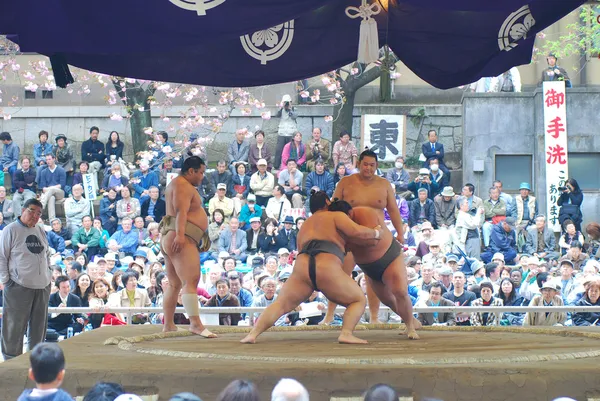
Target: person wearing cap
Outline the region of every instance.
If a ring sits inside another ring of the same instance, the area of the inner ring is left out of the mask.
[[[269,144],[265,142],[265,133],[261,130],[257,130],[254,134],[255,139],[250,145],[248,160],[250,167],[250,173],[253,174],[258,171],[257,166],[257,162],[263,158],[267,163],[267,170],[271,172],[272,166],[272,155]]]
[[[560,280],[561,294],[563,299],[565,303],[571,293],[576,289],[577,285],[575,281],[573,273],[574,271],[574,266],[572,262],[568,260],[561,260],[559,265],[560,273]]]
[[[53,146],[52,154],[56,157],[56,164],[64,169],[66,173],[71,173],[74,171],[75,165],[74,153],[64,134],[60,134],[55,137],[55,142],[57,144]],[[40,178],[42,173],[45,169],[43,167],[39,173],[38,178]],[[46,168],[48,163],[46,158]]]
[[[159,178],[157,173],[150,170],[150,164],[146,159],[142,159],[139,164],[139,170],[133,173],[131,181],[132,186],[134,190],[134,197],[139,200],[140,203],[142,203],[149,198],[149,190],[151,186],[159,187]]]
[[[515,196],[516,220],[516,226],[520,228],[526,228],[534,222],[535,218],[538,214],[538,203],[536,198],[530,195],[531,189],[530,183],[522,182],[519,187],[520,195]]]
[[[443,144],[438,142],[438,136],[436,130],[433,129],[429,130],[427,136],[429,141],[422,144],[422,153],[425,158],[422,167],[427,167],[431,159],[437,160],[439,164],[439,168],[447,178],[447,183],[449,183],[451,179],[451,175],[444,161],[444,157],[445,153]]]
[[[535,219],[535,226],[530,226],[527,230],[528,234],[525,252],[533,255],[541,259],[548,260],[556,260],[561,256],[556,250],[556,241],[554,233],[547,228],[546,219],[545,215],[538,215]]]
[[[563,301],[560,295],[560,286],[550,280],[548,280],[541,285],[541,294],[535,296],[528,305],[531,307],[537,307],[541,306],[548,307],[556,306],[559,307],[564,305]],[[523,326],[563,326],[567,318],[567,314],[564,312],[556,312],[549,311],[545,312],[527,312],[524,319]]]
[[[431,177],[429,169],[425,168],[421,168],[415,180],[408,185],[408,190],[412,192],[415,198],[419,197],[418,196],[419,189],[426,189],[428,198],[433,201],[435,194],[437,194],[439,190],[437,182],[431,181]]]
[[[565,88],[571,88],[572,84],[567,72],[564,68],[558,66],[557,63],[558,57],[554,53],[550,53],[546,58],[547,64],[548,65],[546,69],[542,71],[542,82],[547,81],[565,81]]]
[[[251,176],[250,185],[252,191],[256,196],[256,203],[261,206],[266,206],[269,200],[274,195],[272,195],[275,184],[275,177],[271,173],[267,171],[268,162],[264,159],[259,159],[257,162],[257,171]]]
[[[240,225],[243,229],[248,229],[249,224],[253,218],[258,218],[259,223],[263,213],[263,208],[255,203],[257,199],[255,194],[250,193],[247,197],[246,202],[242,207],[239,215]]]
[[[46,156],[47,167],[40,174],[39,188],[40,188],[42,192],[40,199],[44,209],[47,207],[49,221],[56,217],[56,201],[64,198],[65,194],[64,189],[66,186],[66,172],[62,167],[58,166],[54,154],[51,154]]]
[[[422,187],[418,189],[417,198],[409,202],[409,226],[413,228],[422,224],[427,221],[431,223],[434,227],[436,225],[435,214],[435,207],[433,201],[428,196],[428,189]]]
[[[252,255],[258,253],[260,249],[259,246],[259,237],[262,232],[261,227],[261,221],[260,217],[255,216],[250,218],[250,227],[246,231],[247,248],[246,251],[249,255]]]
[[[281,158],[284,146],[292,140],[294,134],[298,131],[296,123],[297,114],[295,109],[292,105],[292,100],[290,94],[285,94],[282,98],[278,112],[275,117],[280,118],[278,129],[278,133],[275,151],[275,155],[274,166],[279,166],[281,163]]]
[[[455,326],[455,313],[451,312],[439,312],[424,313],[422,312],[418,314],[419,321],[425,326]],[[430,307],[453,307],[454,303],[449,300],[442,297],[442,295],[445,291],[441,283],[436,282],[432,284],[429,290],[429,297],[425,302],[425,306]]]
[[[457,209],[456,196],[451,186],[446,186],[441,193],[435,196],[434,201],[435,219],[439,229],[453,228],[456,222],[456,213]]]
[[[445,292],[453,291],[453,285],[452,281],[453,275],[453,270],[448,266],[443,266],[437,269],[437,273],[439,278],[438,282],[442,285],[443,289],[442,294],[447,293]]]
[[[277,236],[276,237],[276,242],[279,247],[288,249],[291,251],[295,251],[297,248],[296,242],[297,236],[297,232],[293,229],[294,221],[293,217],[288,215],[281,223],[283,224],[283,228],[280,228]]]
[[[494,288],[491,282],[484,281],[479,284],[480,288],[481,297],[475,300],[470,305],[474,307],[491,306],[503,306],[503,303],[501,299],[493,296]],[[495,313],[491,312],[472,312],[470,319],[471,326],[496,326],[500,325],[500,312]]]
[[[491,187],[489,190],[489,199],[483,200],[483,207],[485,211],[485,220],[482,227],[483,239],[484,245],[485,247],[489,246],[489,240],[494,223],[495,224],[500,220],[506,218],[507,214],[507,207],[505,202],[500,197],[499,190],[495,187]]]
[[[159,179],[159,184],[161,188],[166,188],[167,184],[167,179],[170,174],[180,174],[180,169],[173,167],[173,159],[170,157],[166,157],[163,159],[162,168],[158,171]]]
[[[436,266],[443,264],[444,258],[444,251],[443,253],[440,240],[435,237],[429,241],[429,253],[423,256],[422,259],[423,264],[430,264],[435,267]]]
[[[279,223],[281,223],[285,217],[289,215],[292,207],[291,203],[285,195],[285,188],[280,185],[276,185],[273,190],[272,193],[273,196],[269,199],[265,211],[267,216],[274,219]]]
[[[322,130],[318,127],[314,127],[312,131],[312,138],[306,147],[306,161],[307,171],[312,172],[316,171],[316,164],[319,160],[323,161],[325,170],[328,170],[331,153],[331,145],[330,141],[322,137]]]
[[[227,151],[229,166],[232,175],[237,173],[236,168],[236,164],[240,162],[248,163],[248,159],[250,144],[246,137],[248,133],[248,128],[241,128],[236,130],[235,134],[235,138],[230,144]]]
[[[218,209],[222,210],[224,214],[225,222],[229,221],[234,212],[234,203],[232,199],[226,196],[227,190],[227,185],[224,183],[218,183],[217,186],[217,191],[214,197],[210,199],[208,205],[208,211],[211,216],[213,212]]]
[[[458,263],[459,259],[460,258],[456,255],[451,253],[446,255],[446,263],[447,265],[453,272],[458,271],[459,267]]]
[[[222,232],[219,238],[219,251],[222,252],[226,251],[232,257],[245,263],[247,256],[246,251],[247,248],[246,232],[239,229],[239,221],[236,217],[232,217],[229,221],[229,228]]]
[[[506,264],[511,265],[513,264],[517,256],[516,245],[516,234],[514,229],[515,219],[511,217],[507,217],[506,219],[499,222],[493,227],[490,239],[490,244],[481,255],[481,259],[486,263],[489,263],[495,253],[502,253]]]

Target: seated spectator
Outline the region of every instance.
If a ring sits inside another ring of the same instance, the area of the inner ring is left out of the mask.
[[[53,232],[57,235],[61,237],[64,241],[66,247],[70,247],[71,245],[71,236],[70,232],[66,229],[63,228],[60,219],[56,218],[50,220],[51,227]]]
[[[431,181],[430,171],[426,168],[421,168],[418,175],[413,182],[409,183],[407,189],[412,192],[414,197],[418,197],[418,192],[422,189],[426,189],[428,198],[433,201],[434,197],[439,191],[438,185],[436,181]]]
[[[173,167],[173,159],[170,157],[165,157],[163,160],[163,165],[159,172],[159,183],[160,187],[164,190],[167,186],[167,179],[169,174],[180,174],[180,169]]]
[[[572,262],[568,260],[561,260],[559,265],[560,275],[560,281],[556,280],[556,282],[560,284],[562,297],[565,304],[567,303],[566,301],[576,288],[577,284],[574,279],[573,274],[573,270],[574,266]]]
[[[109,191],[110,189],[114,189],[117,193],[120,192],[123,187],[127,187],[129,184],[129,179],[122,174],[121,169],[121,165],[117,163],[112,165],[110,172],[110,174],[106,174],[103,179],[102,187],[105,191]]]
[[[419,188],[417,198],[409,202],[409,226],[412,228],[418,225],[422,224],[426,221],[430,222],[434,226],[436,225],[435,216],[435,209],[433,201],[428,198],[428,190],[425,188]]]
[[[256,141],[250,144],[249,152],[248,161],[250,165],[250,173],[253,174],[258,171],[257,164],[259,160],[263,159],[267,161],[267,171],[271,172],[272,166],[272,154],[269,146],[265,141],[265,133],[261,130],[257,130],[254,135]]]
[[[166,204],[164,200],[159,198],[159,189],[156,187],[150,187],[149,192],[149,198],[144,201],[141,205],[141,216],[146,224],[153,222],[161,223],[160,222],[166,213]]]
[[[0,186],[0,214],[2,214],[4,223],[9,225],[14,219],[16,211],[14,201],[6,198],[6,189],[4,186]]]
[[[36,383],[36,389],[25,389],[19,397],[19,401],[41,400],[46,401],[70,401],[74,398],[69,394],[60,388],[63,382],[65,374],[65,358],[62,350],[56,343],[40,343],[33,348],[29,358],[30,362],[29,379]]]
[[[575,225],[571,220],[566,220],[563,225],[565,232],[561,236],[559,240],[559,244],[561,256],[563,256],[567,253],[571,246],[574,241],[576,241],[580,244],[584,244],[584,238],[581,232],[577,231]]]
[[[490,239],[490,245],[485,252],[481,254],[481,258],[485,263],[489,263],[491,260],[494,253],[502,253],[507,264],[513,264],[517,256],[516,247],[516,235],[513,228],[514,218],[508,216],[506,219],[501,221],[493,227]]]
[[[567,314],[564,312],[527,312],[523,324],[525,326],[562,326],[567,319]],[[564,306],[562,299],[559,295],[560,289],[561,288],[551,281],[546,281],[541,287],[541,295],[536,295],[529,304],[530,307],[534,306]]]
[[[74,153],[70,145],[67,141],[67,137],[63,134],[60,134],[55,137],[56,144],[53,148],[53,154],[56,160],[56,164],[64,170],[66,174],[72,174],[75,168],[75,162]],[[48,166],[47,158],[46,160],[46,166]],[[41,174],[45,169],[42,169]]]
[[[148,232],[145,227],[145,223],[143,217],[139,216],[134,219],[133,224],[133,229],[136,233],[138,237],[138,246],[143,246],[144,243],[148,236]]]
[[[216,281],[216,294],[211,297],[204,305],[206,307],[240,307],[240,302],[236,295],[232,294],[230,291],[230,285],[228,280],[224,279],[220,279]],[[219,325],[226,326],[237,326],[239,321],[241,320],[241,315],[238,313],[224,314],[226,313],[219,313]]]
[[[207,174],[211,183],[213,188],[217,188],[219,184],[225,184],[226,194],[227,196],[232,195],[233,189],[232,180],[233,174],[227,168],[227,163],[223,160],[219,160],[217,163],[217,169]]]
[[[244,380],[234,380],[217,396],[216,401],[259,401],[260,399],[259,392],[256,386],[252,382]]]
[[[455,234],[454,245],[468,256],[476,259],[480,259],[481,249],[481,241],[479,235],[479,229],[483,220],[484,208],[479,206],[474,214],[469,209],[469,204],[468,199],[463,197],[457,201],[459,209],[457,216],[455,227]]]
[[[546,218],[544,215],[538,215],[535,220],[535,226],[532,226],[527,229],[528,234],[527,236],[526,253],[531,254],[539,259],[550,260],[556,260],[559,258],[559,254],[556,250],[556,240],[553,232],[547,229]]]
[[[83,175],[88,174],[89,166],[88,162],[84,161],[79,162],[79,172],[74,173],[73,176],[72,186],[78,185],[83,185]]]
[[[60,253],[64,252],[66,247],[64,239],[59,235],[52,230],[46,232],[49,247],[53,249],[55,252]]]
[[[119,133],[116,131],[111,131],[108,139],[105,146],[105,174],[109,172],[113,165],[119,164],[119,160],[123,159],[124,143],[120,139]]]
[[[340,163],[344,165],[346,175],[357,173],[358,150],[351,140],[351,134],[343,130],[340,134],[340,139],[334,143],[332,154],[333,165],[337,167]]]
[[[502,300],[493,296],[494,289],[491,282],[484,281],[479,284],[481,297],[475,300],[470,305],[476,307],[487,306],[503,306]],[[500,324],[500,317],[501,313],[483,312],[472,312],[470,320],[471,326],[496,326]]]
[[[230,256],[243,262],[246,260],[247,256],[245,252],[247,247],[246,234],[243,230],[239,230],[239,223],[238,218],[232,217],[229,222],[229,229],[222,232],[219,238],[219,252],[228,252]]]
[[[592,280],[586,287],[584,295],[576,304],[576,306],[600,306],[600,280]],[[578,312],[573,314],[573,325],[578,326],[600,326],[600,312]]]
[[[325,169],[329,168],[330,159],[331,145],[330,141],[322,137],[322,133],[321,128],[315,127],[312,131],[312,138],[306,148],[306,161],[307,171],[312,172],[316,171],[316,161],[320,159],[324,162]]]
[[[275,185],[275,178],[271,173],[267,171],[267,161],[261,158],[257,163],[257,167],[258,171],[251,176],[250,186],[257,198],[257,204],[261,206],[266,206],[272,195],[273,189]]]
[[[409,203],[401,195],[394,192],[395,194],[396,204],[402,220],[408,222],[410,215]],[[387,209],[384,209],[384,221],[391,221],[391,218],[388,213]],[[392,232],[394,234],[397,232],[393,229]],[[307,202],[308,204],[308,199]]]
[[[465,274],[461,271],[455,271],[453,274],[452,284],[453,282],[453,290],[443,294],[443,298],[451,301],[454,306],[471,306],[471,303],[476,299],[476,295],[472,292],[464,289],[466,282]],[[457,326],[466,326],[470,325],[470,314],[466,312],[461,312],[456,314],[455,318]]]
[[[279,174],[278,184],[284,188],[286,195],[294,208],[303,208],[302,189],[303,175],[299,170],[295,159],[288,159],[286,162],[286,169],[281,170]]]
[[[210,221],[208,228],[209,239],[211,240],[211,247],[208,252],[211,259],[213,254],[218,254],[218,248],[219,238],[221,234],[224,230],[228,228],[228,224],[225,224],[224,215],[223,211],[219,209],[215,209],[210,216],[211,216]]]
[[[394,388],[388,385],[384,384],[377,384],[372,386],[368,389],[364,395],[364,401],[395,401],[400,398],[398,394]]]
[[[266,307],[273,303],[277,297],[276,290],[276,282],[275,278],[268,276],[264,277],[260,283],[260,287],[263,294],[255,296],[253,302],[252,307]],[[252,317],[256,320],[260,318],[260,314],[254,313]]]
[[[259,235],[258,241],[258,245],[260,250],[263,254],[273,253],[277,252],[279,248],[277,240],[278,232],[279,231],[277,221],[271,218],[267,218],[263,224],[263,231]]]
[[[326,192],[327,196],[331,197],[335,188],[334,186],[333,177],[326,169],[326,162],[321,159],[317,159],[314,163],[313,171],[308,174],[306,181],[306,187],[305,191],[307,198],[307,203],[309,203],[310,195],[312,190],[318,191],[322,191]]]
[[[449,176],[444,173],[440,168],[438,159],[433,158],[429,159],[429,163],[430,177],[431,182],[437,183],[437,191],[433,196],[437,196],[441,190],[450,184],[449,180]]]
[[[111,188],[104,197],[100,200],[100,217],[103,226],[108,232],[111,235],[116,231],[118,223],[117,210],[116,206],[117,204],[117,193],[115,189]]]
[[[526,228],[533,223],[535,218],[538,214],[538,207],[537,198],[530,196],[531,188],[528,182],[521,182],[519,189],[520,195],[515,196],[516,220],[516,226],[520,228]]]
[[[105,159],[105,147],[103,143],[98,140],[99,132],[99,128],[93,125],[90,129],[90,138],[82,143],[81,150],[82,159],[88,162],[90,166],[90,174],[96,174],[104,167]]]
[[[260,252],[259,243],[259,238],[262,233],[261,225],[261,221],[259,217],[251,217],[250,220],[250,228],[246,230],[247,252],[250,256]]]
[[[40,177],[39,188],[41,188],[42,192],[40,199],[44,209],[48,208],[48,217],[50,221],[56,217],[56,201],[64,198],[65,194],[63,189],[66,185],[66,171],[61,167],[56,165],[56,159],[54,155],[47,155],[46,160],[47,168],[40,173]]]
[[[342,178],[346,176],[346,169],[344,163],[340,163],[336,166],[335,171],[333,176],[334,184],[334,188],[335,188]]]
[[[47,131],[43,130],[39,132],[38,137],[39,141],[33,147],[33,153],[34,159],[32,167],[33,167],[33,171],[40,170],[46,166],[46,155],[52,154],[52,145],[48,141],[49,136]],[[32,160],[28,159],[30,163],[30,165]]]
[[[136,251],[138,244],[138,235],[136,231],[132,230],[132,220],[129,218],[124,218],[121,223],[122,229],[114,233],[111,237],[109,241],[113,240],[117,243],[116,248],[118,251],[123,252],[130,257]]]
[[[100,239],[101,233],[91,225],[93,224],[91,217],[88,215],[83,217],[81,221],[82,225],[72,236],[72,245],[75,252],[85,253],[90,260],[100,252]]]
[[[415,255],[420,258],[424,256],[429,253],[429,243],[434,237],[434,230],[432,224],[428,221],[424,221],[421,225],[417,227],[417,231],[421,231],[415,234],[415,241],[418,245],[417,246],[417,251]]]
[[[238,210],[241,209],[241,205],[246,198],[249,194],[250,188],[250,176],[246,174],[247,168],[247,164],[243,162],[238,162],[235,166],[236,173],[232,177],[232,194],[234,201],[239,205],[235,208]]]
[[[100,249],[100,253],[103,254],[106,252],[106,245],[110,237],[110,235],[107,230],[104,229],[100,217],[95,217],[93,220],[93,227],[99,231],[100,233],[100,239],[99,243]]]
[[[228,153],[229,167],[231,174],[236,174],[235,167],[237,163],[242,162],[248,162],[248,159],[250,146],[249,141],[245,138],[249,131],[245,128],[236,130],[236,137],[234,141],[229,145],[227,153]]]
[[[148,163],[152,166],[152,170],[156,171],[161,163],[166,156],[168,158],[174,147],[173,143],[169,141],[169,136],[167,132],[164,131],[160,131],[154,134],[154,142],[150,146],[155,155],[155,157]]]
[[[82,220],[84,216],[89,216],[91,213],[90,201],[83,197],[83,187],[78,184],[73,186],[72,191],[72,196],[66,199],[64,203],[65,216],[67,224],[67,228],[72,236],[82,225]]]
[[[206,175],[205,175],[202,181],[198,187],[197,185],[197,189],[201,198],[202,202],[203,205],[207,204],[208,201],[213,197],[216,192],[216,188],[212,186],[211,182],[210,181]]]
[[[302,326],[300,325],[314,326],[318,325],[320,321],[322,321],[325,316],[325,312],[327,309],[328,300],[317,291],[313,291],[309,297],[300,303],[296,309],[290,313],[287,314],[287,320],[289,321],[289,325],[294,326]],[[312,316],[300,319],[300,313],[306,304],[316,304],[317,310],[322,312],[320,315]],[[288,280],[291,275],[289,271],[281,272],[281,273],[277,278],[279,283],[282,285]]]
[[[144,242],[143,246],[147,248],[157,257],[161,254],[160,242],[161,236],[159,229],[159,223],[153,222],[148,225],[147,229],[148,233],[148,236]]]
[[[126,186],[121,189],[121,199],[116,202],[116,213],[118,220],[118,224],[122,224],[123,219],[127,218],[132,220],[141,215],[141,206],[139,200],[131,197],[131,192],[129,187]]]
[[[14,174],[16,170],[19,161],[20,151],[19,147],[13,141],[10,133],[6,132],[2,132],[0,135],[0,141],[4,144],[3,149],[2,155],[0,157],[0,165],[3,170],[3,172],[9,174],[11,181],[13,193],[16,189],[14,179]]]
[[[132,270],[127,270],[122,274],[121,279],[124,289],[123,289],[110,295],[108,303],[109,307],[133,307],[137,308],[144,307],[151,307],[151,303],[146,290],[138,288],[138,280],[139,274]],[[132,316],[132,321],[126,323],[131,324],[145,324],[148,320],[148,313],[137,313]],[[117,315],[120,320],[124,321],[123,317]]]
[[[50,295],[49,302],[49,307],[82,307],[81,299],[78,296],[71,294],[70,281],[67,276],[59,276],[54,283],[58,290],[56,293]],[[49,317],[48,322],[48,328],[55,330],[59,335],[66,336],[68,327],[72,327],[74,333],[82,332],[85,322],[80,314],[76,314],[64,313],[60,314],[56,313],[52,313]]]
[[[455,194],[452,187],[446,185],[441,193],[434,198],[435,220],[439,229],[453,228],[456,222],[457,204]]]
[[[149,189],[153,186],[158,187],[159,181],[158,174],[155,172],[150,170],[150,165],[147,160],[141,159],[139,166],[139,170],[135,172],[132,177],[132,186],[134,190],[134,197],[139,200],[140,203],[144,202],[149,196]]]
[[[586,232],[588,235],[588,240],[586,244],[586,252],[592,260],[600,260],[600,224],[596,223],[597,222],[593,222],[588,224],[586,228]]]
[[[281,248],[286,248],[294,252],[297,248],[297,231],[293,230],[294,223],[294,219],[290,216],[286,216],[282,223],[284,227],[279,229],[278,234],[276,238],[277,245]]]
[[[211,214],[218,209],[222,211],[224,215],[226,223],[233,216],[234,212],[234,203],[232,199],[226,196],[227,192],[227,186],[223,183],[218,183],[217,186],[217,193],[213,198],[209,200],[208,209],[209,214]]]
[[[569,249],[565,255],[560,259],[560,261],[564,260],[568,260],[572,262],[575,270],[580,271],[583,264],[589,259],[588,255],[582,252],[582,244],[578,241],[573,241],[571,244]]]
[[[21,161],[21,169],[16,170],[14,178],[16,191],[13,196],[13,200],[15,217],[20,217],[23,205],[27,200],[35,198],[37,190],[36,171],[30,164],[30,159],[27,157],[23,157]],[[44,160],[44,166],[45,164],[45,158]]]
[[[455,314],[451,312],[434,312],[432,313],[419,313],[418,320],[425,326],[455,326]],[[429,289],[429,297],[425,304],[429,307],[437,307],[435,306],[449,307],[454,306],[454,303],[448,299],[442,298],[442,285],[439,283],[432,283]]]
[[[423,265],[427,264],[434,267],[434,269],[438,267],[443,265],[444,263],[445,256],[441,249],[441,242],[436,238],[432,238],[429,243],[429,253],[428,253],[422,257],[422,263]]]
[[[252,218],[256,218],[261,219],[263,211],[262,207],[256,204],[256,196],[253,194],[248,194],[246,205],[242,206],[241,211],[239,217],[240,223],[240,227],[245,229],[250,225],[248,224]]]
[[[279,168],[280,172],[281,171],[285,170],[288,165],[288,160],[294,160],[296,163],[297,169],[301,171],[305,171],[306,157],[306,150],[305,146],[302,142],[302,134],[299,132],[295,132],[293,136],[292,141],[288,142],[283,148],[281,158],[281,164]]]
[[[278,223],[282,221],[285,216],[289,215],[291,208],[291,204],[289,200],[284,196],[285,191],[284,186],[278,185],[274,187],[272,193],[273,197],[269,199],[265,212],[268,217],[275,219]]]
[[[525,306],[528,302],[525,298],[521,297],[518,293],[514,283],[510,278],[503,278],[500,283],[499,289],[496,296],[503,301],[503,306]],[[500,325],[507,326],[522,326],[524,317],[524,313],[512,312],[504,312],[501,317]]]
[[[231,293],[237,297],[240,303],[240,307],[251,307],[253,302],[253,297],[252,292],[242,287],[241,278],[238,272],[230,272],[227,276],[229,281],[230,289]],[[242,314],[242,318],[244,318],[246,314]]]
[[[408,172],[404,168],[404,157],[400,155],[396,158],[394,168],[390,169],[386,174],[386,179],[394,186],[395,192],[403,196],[408,196],[408,194],[404,194],[408,191],[408,185],[410,181],[410,176]]]
[[[108,300],[113,291],[109,282],[103,278],[99,278],[92,283],[92,284],[88,302],[89,302],[89,306],[92,310],[99,311],[103,310],[108,302]],[[94,329],[101,327],[104,315],[100,313],[89,314],[89,322]]]
[[[485,221],[482,227],[483,238],[485,247],[489,246],[490,235],[494,224],[495,224],[507,217],[507,207],[505,202],[500,197],[499,190],[495,187],[491,187],[489,190],[489,199],[483,201],[483,207],[485,211]]]
[[[415,287],[420,291],[427,293],[429,293],[430,287],[431,289],[432,284],[436,283],[433,277],[434,273],[434,269],[433,265],[429,264],[423,264],[421,271],[421,278],[414,281],[412,284]]]
[[[80,272],[73,281],[74,285],[71,287],[71,293],[77,296],[81,301],[80,306],[84,307],[88,307],[88,297],[91,291],[92,276],[97,280],[96,274],[96,270],[91,271],[90,276],[89,274]],[[82,268],[82,265],[77,262],[72,263],[77,266],[72,270],[79,271],[79,268]],[[71,283],[71,279],[69,278],[69,279]],[[58,286],[57,289],[58,292]]]

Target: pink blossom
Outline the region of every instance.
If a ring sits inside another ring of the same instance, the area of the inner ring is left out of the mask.
[[[267,120],[271,119],[271,112],[269,111],[265,111],[267,112],[262,112],[261,115],[262,119]]]
[[[326,122],[331,122],[333,121],[333,117],[331,116],[325,116],[324,119]]]
[[[10,120],[12,118],[10,114],[4,114],[3,117],[4,120]]]
[[[11,67],[13,71],[17,71],[20,70],[20,65],[16,63],[14,65],[13,63]]]
[[[337,87],[336,83],[332,83],[328,85],[327,84],[327,89],[331,92],[335,91],[337,88]]]
[[[35,75],[34,75],[30,72],[29,71],[25,73],[24,72],[23,77],[28,80],[32,80],[35,79]]]
[[[309,92],[305,90],[300,92],[300,96],[303,98],[308,98],[309,96]]]
[[[330,99],[330,104],[334,105],[338,103],[337,99],[335,97]]]
[[[27,82],[25,88],[25,90],[33,92],[36,92],[39,87],[35,84],[32,82]]]
[[[331,79],[329,77],[325,76],[324,76],[321,78],[323,85],[327,85],[326,86],[330,84],[331,83]]]
[[[201,116],[197,116],[196,119],[197,124],[200,125],[205,124],[205,119]]]
[[[359,73],[359,69],[357,68],[352,68],[350,73],[351,75],[355,75]]]
[[[120,115],[115,113],[113,113],[110,115],[110,119],[114,121],[122,121],[123,119],[124,118]]]
[[[215,107],[210,107],[209,110],[210,113],[215,113],[217,110],[217,108]]]
[[[170,120],[170,118],[168,117],[164,117],[161,119],[165,122],[169,122]]]
[[[243,116],[249,116],[252,112],[253,111],[249,108],[244,108],[240,110],[240,111]]]
[[[172,150],[171,146],[164,146],[162,149],[163,153],[168,154],[166,153],[171,153],[172,151]]]
[[[170,85],[166,83],[161,85],[160,85],[156,87],[156,90],[162,91],[166,91],[167,90],[170,88]]]
[[[318,101],[318,97],[314,96],[311,96],[311,102],[316,103]]]
[[[543,32],[539,32],[537,36],[538,38],[543,39],[546,37],[545,33]]]
[[[132,84],[136,83],[136,79],[134,78],[125,78],[125,81],[128,83]]]
[[[143,130],[143,132],[147,135],[152,135],[153,131],[153,128],[151,127],[145,127]]]

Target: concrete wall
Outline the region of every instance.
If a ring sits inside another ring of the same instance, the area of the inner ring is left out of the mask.
[[[533,159],[533,177],[532,188],[539,201],[540,212],[546,213],[546,195],[543,102],[542,91],[539,89],[532,93],[510,94],[465,94],[463,102],[463,166],[463,182],[473,182],[478,188],[479,196],[485,198],[494,178],[494,156],[499,155],[531,154]],[[597,110],[600,100],[600,90],[596,89],[575,88],[567,90],[567,109],[568,149],[569,153],[600,152],[600,137],[598,133],[600,125],[600,115]],[[584,191],[584,202],[583,207],[584,225],[592,221],[597,221],[600,214],[600,197],[597,189]],[[484,160],[484,173],[473,172],[473,160]],[[598,165],[589,167],[598,170]]]

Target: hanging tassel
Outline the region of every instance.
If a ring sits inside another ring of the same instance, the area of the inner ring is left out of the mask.
[[[50,60],[52,68],[56,86],[64,88],[69,84],[74,83],[74,79],[69,69],[66,59],[63,54],[55,54],[50,56]]]
[[[345,12],[348,17],[353,19],[362,18],[360,29],[357,62],[367,64],[378,60],[379,52],[379,47],[377,23],[373,17],[381,12],[381,7],[378,3],[368,4],[368,0],[362,0],[361,6],[357,7],[350,6],[345,9]]]

